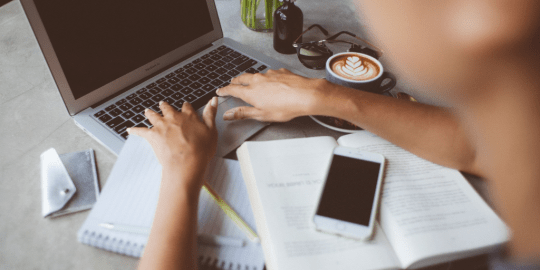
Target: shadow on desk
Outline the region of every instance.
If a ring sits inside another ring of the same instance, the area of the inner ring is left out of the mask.
[[[4,5],[5,4],[6,4],[12,0],[0,0],[0,7]]]

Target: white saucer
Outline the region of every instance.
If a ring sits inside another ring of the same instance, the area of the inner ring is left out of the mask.
[[[336,127],[326,124],[322,122],[313,116],[311,114],[309,117],[315,121],[317,123],[323,126],[332,130],[339,131],[337,132],[350,133],[354,133],[359,132],[364,130],[357,130],[345,129]]]

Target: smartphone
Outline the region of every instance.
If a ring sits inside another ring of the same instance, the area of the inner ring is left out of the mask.
[[[328,169],[325,183],[320,196],[318,205],[313,219],[316,229],[320,231],[360,240],[368,240],[373,233],[376,216],[379,203],[380,192],[384,171],[385,160],[382,155],[363,151],[357,149],[338,146],[333,150],[333,156]]]

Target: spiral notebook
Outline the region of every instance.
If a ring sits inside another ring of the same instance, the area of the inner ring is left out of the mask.
[[[100,223],[108,223],[151,228],[157,203],[161,178],[161,166],[157,160],[150,145],[143,138],[136,136],[130,136],[126,142],[115,164],[98,200],[83,225],[78,232],[78,241],[84,244],[135,257],[141,256],[148,238],[146,235],[114,231],[99,226]],[[211,266],[218,269],[245,269],[262,270],[264,265],[264,256],[260,245],[250,242],[247,237],[223,212],[211,197],[206,192],[201,191],[198,213],[198,233],[225,236],[243,239],[248,244],[243,247],[198,245],[199,265],[204,266]],[[244,183],[238,161],[215,158],[208,167],[205,177],[207,181],[236,212],[255,230],[255,223],[253,214],[250,206],[246,187]]]

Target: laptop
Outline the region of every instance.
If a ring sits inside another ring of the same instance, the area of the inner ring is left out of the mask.
[[[214,0],[178,1],[157,0],[147,1],[94,0],[90,1],[56,0],[22,0],[21,2],[68,112],[79,127],[115,154],[119,153],[128,135],[126,129],[133,126],[151,127],[151,123],[144,117],[144,108],[150,108],[160,113],[158,102],[164,100],[177,109],[181,108],[183,102],[190,102],[201,116],[205,105],[215,94],[216,90],[229,84],[230,79],[246,72],[253,73],[284,67],[284,65],[248,47],[223,36]],[[268,124],[251,120],[231,122],[222,121],[222,115],[226,110],[247,104],[238,99],[230,97],[219,99],[218,113],[216,119],[219,135],[217,156],[223,156],[235,149],[245,140]]]

